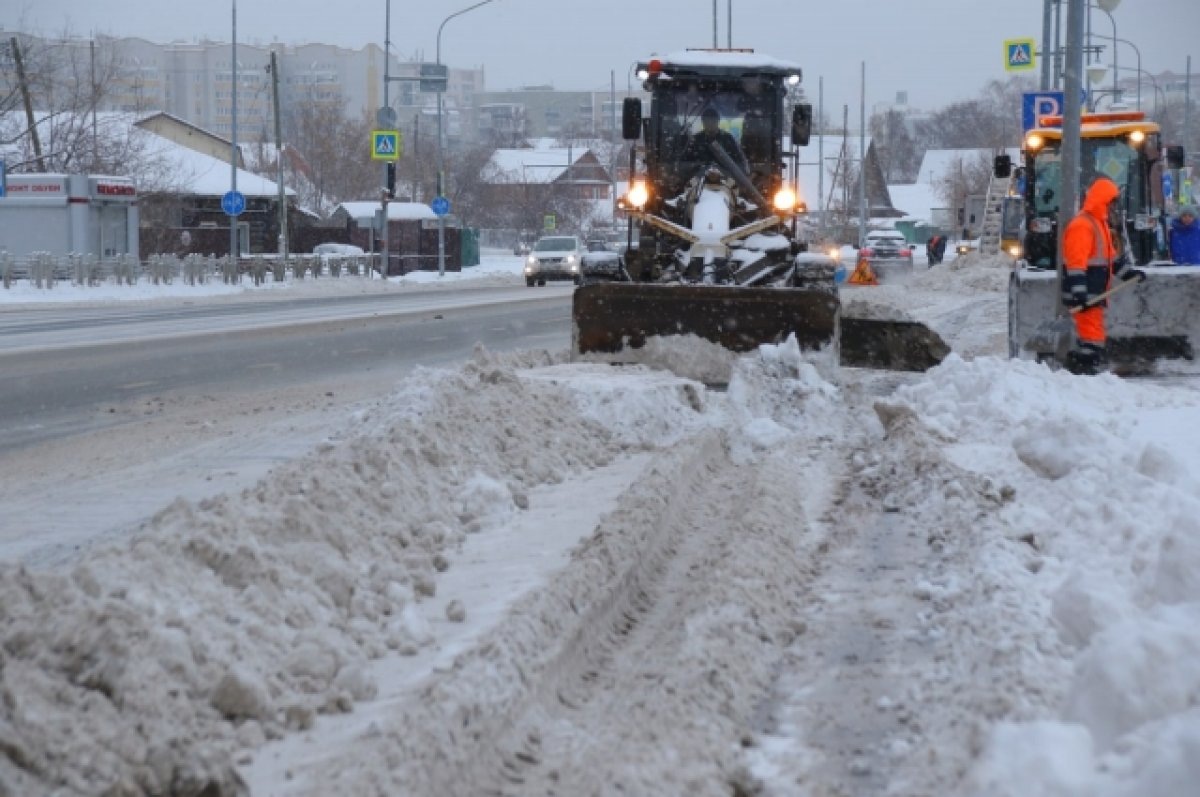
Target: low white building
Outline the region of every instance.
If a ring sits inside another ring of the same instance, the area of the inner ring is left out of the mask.
[[[36,252],[64,255],[75,253],[109,259],[124,255],[139,256],[138,194],[133,181],[127,177],[33,173],[7,176],[5,196],[0,199],[0,249],[20,258]]]

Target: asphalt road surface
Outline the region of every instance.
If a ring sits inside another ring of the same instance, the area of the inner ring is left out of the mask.
[[[564,349],[570,342],[570,291],[530,291],[488,288],[416,293],[141,309],[136,307],[32,309],[6,312],[0,322],[0,367],[5,375],[0,404],[0,452],[123,422],[110,408],[148,396],[194,391],[213,393],[267,390],[306,383],[343,385],[367,374],[401,376],[416,365],[435,365],[464,359],[481,342],[494,351],[533,347]]]

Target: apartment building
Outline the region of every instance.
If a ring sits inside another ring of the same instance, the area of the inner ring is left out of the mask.
[[[86,96],[93,84],[105,88],[96,109],[135,112],[163,111],[216,134],[231,135],[234,87],[231,43],[210,41],[155,43],[140,38],[99,36],[94,39],[47,39],[19,34],[28,72],[50,73],[59,90]],[[284,108],[297,103],[336,103],[344,100],[347,115],[373,114],[384,102],[384,49],[372,43],[356,50],[329,45],[243,44],[237,43],[237,124],[239,140],[272,135],[272,78],[269,68],[272,50],[276,53],[280,72],[280,101]],[[442,106],[447,138],[450,143],[475,128],[469,113],[485,86],[484,70],[451,68]],[[433,114],[437,95],[419,91],[420,62],[400,60],[393,53],[389,67],[388,100],[404,124],[420,114]],[[0,87],[12,89],[16,70],[0,69]]]

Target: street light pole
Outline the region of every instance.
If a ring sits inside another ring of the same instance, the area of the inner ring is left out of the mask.
[[[1089,4],[1089,9],[1095,8],[1105,13],[1108,17],[1112,26],[1113,58],[1113,85],[1112,89],[1114,96],[1114,101],[1119,101],[1120,97],[1120,90],[1117,84],[1118,65],[1117,42],[1117,32],[1115,20],[1106,5],[1114,8],[1119,4],[1119,0],[1109,0],[1103,4]],[[1090,36],[1090,12],[1089,14],[1089,38]]]
[[[1138,107],[1141,111],[1141,104],[1140,97],[1141,89],[1140,85],[1143,74],[1150,81],[1155,92],[1153,118],[1157,119],[1160,111],[1160,107],[1165,104],[1165,95],[1162,89],[1158,86],[1157,81],[1153,74],[1143,69],[1140,67],[1120,67],[1124,71],[1138,71]]]
[[[443,95],[447,87],[448,81],[448,75],[446,81],[437,93],[437,123],[438,145],[437,197],[442,198],[444,194],[444,139],[442,118],[443,114]],[[440,45],[442,31],[446,24],[452,19],[494,1],[492,0],[482,0],[473,5],[451,14],[445,18],[439,26],[436,41],[436,64],[441,68]],[[445,214],[439,214],[438,237],[438,267],[439,277],[444,276],[445,270]]]

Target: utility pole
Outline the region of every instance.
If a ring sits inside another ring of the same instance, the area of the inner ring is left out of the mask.
[[[866,172],[865,149],[866,128],[865,109],[865,60],[861,64],[860,97],[860,124],[859,195],[859,242],[861,246],[865,240],[867,221],[868,205],[866,193]]]
[[[1054,51],[1050,45],[1052,33],[1053,7],[1055,0],[1043,0],[1042,55],[1041,75],[1039,89],[1047,92],[1051,87],[1051,60],[1054,56]]]
[[[90,96],[92,123],[92,162],[91,171],[95,172],[98,168],[99,158],[97,119],[98,88],[96,82],[96,56],[95,39],[93,38],[89,41],[90,64],[89,78],[90,86]]]
[[[231,192],[237,192],[237,163],[238,159],[237,136],[237,106],[238,88],[236,18],[236,0],[232,0],[232,36],[231,59],[231,79],[232,84],[231,95]],[[239,253],[237,232],[238,224],[238,219],[236,215],[230,215],[230,258],[235,269]]]
[[[1081,75],[1083,67],[1083,37],[1085,5],[1089,0],[1068,0],[1062,148],[1062,180],[1058,224],[1058,252],[1056,258],[1060,283],[1062,278],[1061,241],[1067,226],[1075,214],[1080,189],[1081,137]],[[1062,317],[1066,312],[1060,301],[1057,306],[1057,314]]]
[[[1054,75],[1053,86],[1054,90],[1058,90],[1062,87],[1063,69],[1063,54],[1061,41],[1062,39],[1062,25],[1061,12],[1062,0],[1053,0],[1055,6],[1054,37],[1055,44],[1054,55]]]
[[[824,168],[823,144],[824,132],[821,126],[823,118],[823,76],[819,76],[818,87],[818,110],[817,114],[818,138],[818,196],[817,205],[820,223],[820,228],[823,235],[826,228],[826,222],[824,208]]]
[[[15,70],[22,95],[24,107],[36,164],[39,172],[46,172],[46,167],[43,157],[42,149],[35,118],[33,112],[31,95],[24,68],[18,40],[15,36],[10,41],[13,54]]]
[[[288,231],[286,197],[284,183],[279,86],[279,70],[276,50],[272,50],[270,56],[270,70],[272,77],[274,128],[277,162],[277,196],[280,231],[278,245],[278,251],[286,264],[288,258]]]
[[[1185,84],[1184,119],[1183,124],[1183,138],[1181,143],[1185,143],[1190,142],[1191,102],[1190,92],[1191,78],[1191,56],[1188,54],[1186,63]]]
[[[384,162],[383,188],[380,193],[381,199],[381,256],[380,277],[385,280],[388,275],[390,255],[388,205],[388,174],[389,162]],[[389,93],[390,79],[390,12],[391,0],[387,0],[385,7],[384,85],[383,96],[383,109],[390,109]]]
[[[716,49],[719,47],[718,38],[718,0],[713,0],[713,48]]]

